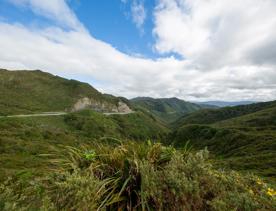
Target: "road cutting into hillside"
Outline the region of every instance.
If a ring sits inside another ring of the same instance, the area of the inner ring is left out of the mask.
[[[0,118],[19,118],[32,117],[36,117],[53,116],[61,116],[66,115],[71,113],[63,112],[42,112],[44,113],[30,114],[22,114],[14,115],[0,116]],[[136,113],[133,111],[129,112],[107,112],[101,114],[108,116],[113,115],[128,115],[126,114]]]

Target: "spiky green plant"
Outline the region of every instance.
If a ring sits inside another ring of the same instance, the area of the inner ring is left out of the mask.
[[[20,181],[15,180],[0,187],[0,206],[4,210],[9,210],[23,208],[27,210],[31,208],[37,210],[136,210],[226,210],[272,210],[276,205],[275,191],[272,186],[264,183],[261,179],[251,175],[242,175],[232,171],[226,172],[214,169],[208,159],[208,150],[193,152],[186,149],[181,151],[173,148],[163,146],[159,143],[153,143],[149,141],[145,143],[123,142],[115,144],[96,144],[83,146],[78,148],[68,147],[63,147],[56,151],[55,156],[51,155],[49,166],[53,172],[47,178],[35,182],[29,181],[23,187]]]

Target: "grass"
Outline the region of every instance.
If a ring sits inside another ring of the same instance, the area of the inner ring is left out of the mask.
[[[214,168],[208,159],[208,151],[193,152],[186,149],[176,150],[171,147],[165,147],[159,143],[143,142],[145,143],[123,142],[117,141],[110,145],[96,143],[79,147],[64,147],[56,148],[54,152],[43,156],[49,163],[48,176],[32,178],[32,175],[24,173],[11,178],[0,186],[0,207],[4,210],[111,210],[231,210],[271,210],[276,206],[275,202],[276,193],[272,186],[265,183],[259,178],[252,175],[245,175],[232,171],[225,171]]]

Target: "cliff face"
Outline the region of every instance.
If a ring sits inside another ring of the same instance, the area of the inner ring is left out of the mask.
[[[125,103],[121,101],[119,101],[118,104],[118,112],[123,113],[128,113],[133,112],[126,103]]]
[[[71,111],[79,111],[85,109],[91,109],[100,112],[106,112],[123,113],[128,113],[132,112],[132,111],[127,104],[121,101],[120,101],[116,104],[110,104],[112,103],[98,101],[87,97],[86,97],[79,99],[74,105]]]

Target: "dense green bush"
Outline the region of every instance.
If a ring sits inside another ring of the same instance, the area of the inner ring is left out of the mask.
[[[218,164],[232,170],[250,171],[267,178],[275,183],[276,181],[276,171],[275,173],[276,163],[275,151],[276,147],[276,135],[275,130],[266,129],[258,130],[258,128],[252,128],[248,127],[245,129],[238,128],[236,123],[235,127],[220,127],[216,125],[185,125],[169,134],[169,138],[167,143],[179,148],[183,147],[188,142],[193,147],[198,150],[204,149],[206,147],[216,158]]]
[[[138,111],[134,113],[126,115],[114,115],[106,116],[102,114],[95,112],[87,110],[82,110],[84,111],[69,114],[64,117],[64,120],[67,125],[69,125],[72,130],[76,130],[83,135],[87,137],[94,138],[99,138],[104,136],[113,137],[118,137],[131,139],[138,140],[144,140],[148,138],[155,139],[159,139],[165,136],[168,130],[156,120],[148,115]]]
[[[272,101],[270,102],[256,103],[247,105],[243,105],[231,107],[226,107],[218,109],[206,109],[197,111],[183,117],[177,120],[174,124],[175,127],[180,127],[184,125],[191,124],[211,124],[225,120],[228,120],[233,118],[245,116],[248,114],[253,114],[263,110],[272,108],[276,106],[276,101]],[[274,122],[275,124],[275,121],[271,121]]]
[[[0,209],[5,210],[134,210],[242,210],[273,210],[276,206],[276,193],[274,189],[259,178],[252,175],[242,175],[233,171],[216,170],[208,160],[208,151],[204,150],[195,153],[184,149],[180,151],[170,147],[165,147],[158,143],[153,144],[149,141],[147,143],[139,144],[132,142],[123,144],[119,143],[111,145],[97,144],[80,148],[66,147],[59,149],[53,154],[45,157],[49,157],[52,171],[50,175],[45,178],[32,180],[25,176],[8,180],[0,187]]]

